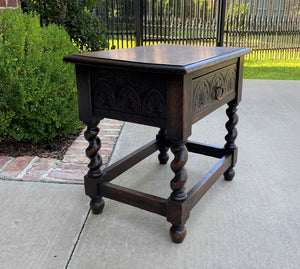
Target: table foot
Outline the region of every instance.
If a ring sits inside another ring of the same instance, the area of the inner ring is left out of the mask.
[[[169,155],[166,153],[159,153],[158,158],[158,159],[161,165],[162,164],[167,164],[167,163],[169,159]]]
[[[168,152],[169,148],[167,145],[166,129],[160,129],[160,130],[156,137],[157,141],[158,148],[160,152],[158,156],[158,161],[159,159],[160,164],[167,164],[168,160],[169,160],[169,156],[167,152]]]
[[[170,234],[171,238],[174,243],[179,243],[183,242],[184,239],[186,235],[187,231],[185,227],[186,226],[180,226],[172,225],[170,229]]]
[[[223,175],[225,180],[228,181],[232,181],[233,177],[234,179],[235,173],[235,172],[233,168],[229,168]]]
[[[97,215],[102,213],[103,211],[103,207],[104,209],[105,204],[104,200],[101,198],[93,198],[92,200],[91,198],[90,205],[90,209],[92,210],[93,214]]]

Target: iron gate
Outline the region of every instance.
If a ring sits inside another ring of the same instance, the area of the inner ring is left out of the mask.
[[[300,0],[294,0],[171,0],[99,0],[96,12],[97,16],[101,16],[105,23],[110,44],[110,48],[123,48],[158,43],[165,43],[210,46],[241,46],[248,47],[255,51],[263,51],[271,55],[277,52],[282,56],[293,55],[292,57],[299,57],[300,45]]]

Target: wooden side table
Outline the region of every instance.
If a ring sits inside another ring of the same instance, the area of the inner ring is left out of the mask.
[[[233,169],[237,160],[237,148],[234,142],[237,135],[236,125],[238,121],[237,106],[241,98],[242,86],[243,56],[251,51],[245,48],[198,47],[160,44],[149,46],[71,55],[64,58],[65,62],[75,62],[78,92],[79,118],[88,126],[84,136],[89,143],[86,153],[90,160],[89,169],[84,181],[86,194],[91,198],[90,206],[94,214],[100,214],[104,206],[103,196],[124,203],[164,216],[172,223],[170,234],[173,241],[177,243],[182,242],[186,234],[185,224],[192,209],[206,192],[223,173],[225,180],[231,181],[235,173]],[[102,144],[97,134],[99,121],[105,117],[125,121],[153,126],[160,128],[155,140],[101,171],[102,160],[98,152]],[[110,182],[119,175],[156,151],[159,151],[158,159],[161,164],[166,164],[169,157],[167,152],[170,147],[174,157],[170,165],[174,175],[170,183],[172,191],[169,198],[162,198],[119,186]],[[224,147],[212,146],[186,140],[191,134],[191,125],[226,103],[228,107],[226,113],[229,119],[226,125],[227,133],[225,137],[226,143]],[[216,164],[191,190],[185,192],[185,184],[187,180],[187,172],[184,166],[188,159],[188,151],[221,159]]]

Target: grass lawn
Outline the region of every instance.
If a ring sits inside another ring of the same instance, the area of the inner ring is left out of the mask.
[[[244,66],[244,78],[249,79],[259,79],[282,80],[300,80],[300,59],[269,59],[266,58],[262,59],[245,59]]]
[[[300,59],[267,59],[263,55],[261,59],[245,59],[244,66],[244,79],[258,79],[281,80],[300,80]],[[115,48],[135,47],[137,43],[133,40],[128,42],[128,44],[126,40],[114,40],[113,43],[111,39],[109,42],[109,47],[115,46]]]

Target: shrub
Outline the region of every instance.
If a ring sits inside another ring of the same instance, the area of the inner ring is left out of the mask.
[[[21,0],[23,10],[27,12],[38,12],[41,17],[41,25],[47,25],[50,23],[54,23],[58,25],[62,25],[69,34],[72,39],[81,50],[85,48],[93,51],[102,50],[107,47],[105,31],[104,25],[100,18],[93,16],[93,10],[96,4],[97,0],[38,0],[40,1],[32,0]]]
[[[75,132],[80,125],[78,120],[77,102],[74,67],[63,62],[63,56],[78,52],[70,40],[68,34],[59,26],[50,24],[46,27],[40,27],[39,17],[22,13],[21,9],[11,10],[7,9],[0,13],[0,141],[4,139],[27,140],[34,142],[47,142],[60,137],[65,137]]]

